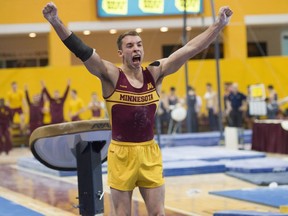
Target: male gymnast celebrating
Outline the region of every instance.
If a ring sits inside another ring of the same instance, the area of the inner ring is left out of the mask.
[[[155,61],[145,68],[140,67],[144,57],[144,52],[142,40],[138,33],[134,31],[130,31],[120,35],[117,41],[118,49],[118,54],[122,61],[122,65],[118,68],[112,63],[101,58],[95,50],[85,44],[62,23],[58,16],[57,6],[51,2],[43,8],[43,15],[53,27],[60,38],[69,50],[82,60],[88,71],[100,79],[102,86],[102,93],[105,100],[110,119],[112,130],[112,139],[108,153],[108,184],[110,187],[114,211],[117,216],[127,215],[131,215],[131,203],[133,188],[138,187],[143,198],[149,215],[164,215],[164,203],[165,189],[163,175],[162,160],[161,153],[158,146],[154,141],[153,129],[154,123],[154,117],[158,104],[162,81],[164,77],[174,73],[189,59],[209,46],[228,23],[233,12],[227,7],[221,7],[217,21],[213,24],[205,31],[191,40],[184,46],[173,53],[169,57]]]

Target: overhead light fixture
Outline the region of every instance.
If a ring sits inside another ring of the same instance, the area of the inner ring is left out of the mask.
[[[117,32],[117,30],[115,29],[110,29],[109,32],[111,34],[116,34]]]
[[[138,33],[144,32],[143,31],[143,29],[141,28],[137,28],[134,30]]]
[[[36,33],[32,32],[33,33],[29,33],[29,37],[31,38],[35,38],[37,36]]]
[[[84,30],[83,33],[85,35],[90,35],[91,33],[91,31],[89,30]]]
[[[160,30],[162,32],[168,32],[169,28],[168,30],[168,27],[161,27]]]
[[[186,29],[186,31],[191,31],[192,29],[192,27],[191,26],[187,26]]]

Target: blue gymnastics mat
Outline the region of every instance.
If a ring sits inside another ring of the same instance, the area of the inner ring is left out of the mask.
[[[48,174],[61,177],[73,176],[77,175],[77,172],[75,171],[60,171],[52,169],[47,167],[41,163],[36,159],[33,157],[22,157],[18,159],[17,164],[20,168],[21,167],[32,170],[45,173]]]
[[[264,212],[248,211],[238,211],[234,210],[232,211],[220,211],[213,214],[213,216],[288,216],[288,214],[277,213],[269,212]]]
[[[44,215],[30,209],[18,204],[4,198],[0,197],[0,216],[19,216],[17,215],[26,216],[44,216]]]
[[[254,158],[256,159],[236,160],[224,162],[228,171],[238,172],[245,173],[253,173],[274,172],[284,172],[288,171],[288,161],[276,158]]]
[[[163,161],[170,161],[193,160],[202,160],[209,161],[232,160],[243,159],[258,158],[262,158],[266,156],[265,153],[252,151],[236,150],[225,149],[224,147],[208,147],[186,146],[180,146],[182,147],[178,147],[162,148],[162,151]]]
[[[201,147],[210,146],[218,146],[220,141],[220,133],[218,132],[200,132],[198,133],[194,133],[174,134],[162,134],[160,137],[161,147],[184,146],[203,146]],[[252,130],[244,130],[244,132],[238,136],[243,140],[244,143],[251,143],[252,137]],[[157,136],[155,136],[155,140],[157,140]]]
[[[199,133],[195,133],[175,134],[169,134],[161,135],[160,138],[161,145],[162,147],[169,146],[167,147],[180,146],[215,146],[219,145],[220,137],[220,136],[219,132],[203,132]],[[157,137],[154,138],[157,140]]]
[[[225,172],[226,168],[224,164],[225,163],[217,162],[211,162],[203,161],[194,160],[190,161],[176,161],[164,162],[163,166],[164,170],[164,176],[175,176],[188,175],[199,174],[212,173],[216,173]]]
[[[266,205],[278,208],[282,206],[288,205],[288,186],[279,186],[281,187],[272,188],[264,187],[266,188],[245,189],[237,190],[217,191],[209,192],[210,194],[222,196],[235,199]]]
[[[288,185],[288,172],[278,172],[274,173],[270,172],[262,173],[251,173],[233,172],[226,172],[227,175],[246,181],[257,185],[266,186],[273,182],[275,182],[279,185]]]

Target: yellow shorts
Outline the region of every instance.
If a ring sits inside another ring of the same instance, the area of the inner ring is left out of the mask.
[[[125,191],[131,191],[136,187],[151,188],[155,188],[160,186],[164,184],[162,158],[161,152],[158,145],[156,144],[154,140],[139,143],[135,143],[119,142],[112,140],[108,152],[108,185],[113,188],[118,190]]]

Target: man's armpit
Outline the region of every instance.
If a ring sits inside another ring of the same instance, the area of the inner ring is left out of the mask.
[[[159,67],[160,65],[160,61],[155,61],[150,64],[148,65],[150,66],[154,66]]]

